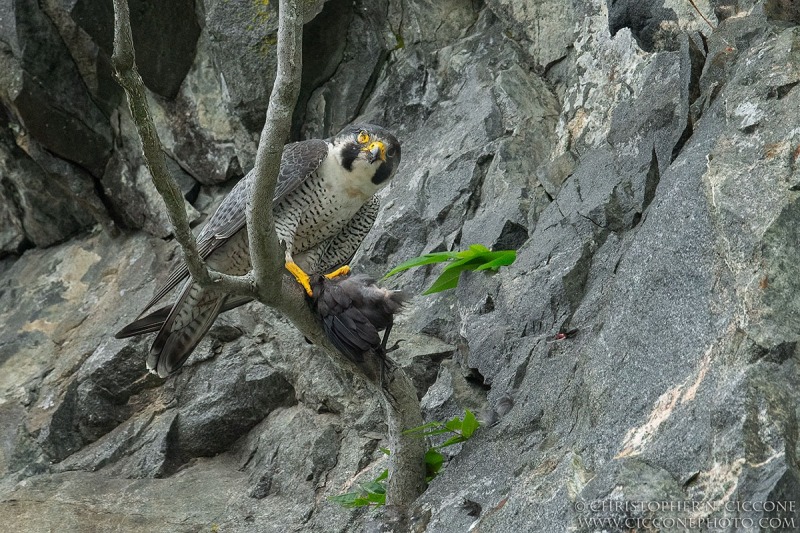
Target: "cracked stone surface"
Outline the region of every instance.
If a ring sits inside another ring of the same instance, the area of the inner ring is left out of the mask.
[[[488,422],[467,443],[447,449],[447,466],[413,505],[415,532],[622,530],[625,521],[688,517],[664,508],[619,511],[632,501],[696,502],[695,520],[779,520],[787,531],[800,528],[799,513],[738,509],[727,502],[795,501],[800,493],[798,442],[800,295],[800,125],[800,28],[792,3],[768,0],[678,2],[510,0],[328,0],[308,4],[302,92],[292,128],[294,139],[329,135],[355,119],[390,127],[403,142],[403,164],[382,196],[383,210],[353,264],[376,278],[411,256],[479,244],[518,251],[516,263],[493,274],[465,273],[457,289],[421,297],[439,273],[436,265],[407,271],[386,282],[415,295],[391,335],[392,355],[411,373],[426,420],[442,420],[471,410]],[[0,514],[19,531],[373,531],[377,526],[375,509],[344,509],[327,499],[373,479],[386,467],[383,409],[366,386],[304,340],[283,318],[255,303],[223,314],[180,372],[164,381],[146,372],[144,362],[151,338],[117,341],[111,334],[135,316],[179,256],[143,161],[123,96],[110,75],[110,10],[91,1],[0,2],[0,300]],[[153,10],[151,2],[140,2],[144,34],[160,32],[138,55],[166,155],[194,220],[201,221],[251,164],[274,74],[275,3],[204,0]],[[579,510],[590,501],[616,502],[595,512]]]

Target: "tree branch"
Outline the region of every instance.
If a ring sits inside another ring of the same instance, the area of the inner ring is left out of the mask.
[[[330,342],[306,302],[304,290],[289,276],[285,275],[283,250],[276,235],[272,207],[283,147],[290,131],[292,114],[299,94],[302,62],[302,35],[303,13],[297,0],[279,0],[278,67],[256,156],[253,185],[246,210],[249,247],[253,271],[246,276],[233,276],[210,270],[199,255],[196,241],[189,227],[182,194],[167,170],[162,149],[147,104],[143,82],[136,69],[127,0],[114,0],[115,23],[113,63],[117,79],[127,94],[132,116],[141,139],[146,163],[157,189],[165,202],[170,220],[193,279],[200,284],[233,294],[250,296],[282,312],[302,334],[329,353],[337,364],[365,377],[381,396],[386,410],[390,456],[387,504],[399,511],[401,516],[424,489],[424,440],[403,435],[403,430],[423,425],[415,388],[401,367],[392,368],[381,385],[379,368],[361,368],[349,361]],[[401,524],[395,530],[405,531]]]
[[[283,286],[284,296],[276,309],[284,314],[302,334],[317,346],[325,349],[338,365],[355,374],[360,375],[380,395],[385,410],[388,429],[388,446],[391,452],[389,459],[389,475],[386,506],[393,508],[390,514],[394,520],[392,531],[405,532],[409,530],[405,522],[407,509],[425,489],[425,469],[424,458],[426,447],[424,439],[402,434],[405,430],[421,426],[423,421],[416,389],[403,369],[396,365],[391,367],[381,384],[381,361],[376,357],[366,360],[360,365],[355,364],[339,352],[329,341],[319,324],[318,320],[304,300],[304,290],[292,279],[285,275]]]
[[[144,85],[136,67],[129,12],[127,0],[114,0],[114,50],[112,58],[116,79],[126,92],[132,117],[140,137],[146,165],[151,174],[155,186],[165,203],[167,211],[176,239],[180,244],[187,267],[194,280],[206,287],[212,285],[216,288],[232,294],[254,296],[252,276],[234,276],[209,270],[198,251],[196,239],[191,231],[186,212],[182,193],[167,169],[163,151],[148,107]]]
[[[389,473],[386,504],[401,510],[401,515],[405,515],[407,509],[425,489],[425,466],[424,459],[426,448],[425,440],[416,436],[402,434],[405,430],[421,426],[424,422],[422,416],[416,390],[408,376],[399,366],[392,370],[387,378],[386,392],[382,391],[387,422],[389,447],[391,452],[389,459]],[[387,392],[391,396],[392,402],[387,397]]]
[[[302,36],[303,16],[297,1],[279,0],[279,20],[277,40],[277,73],[271,93],[265,123],[262,130],[255,160],[254,181],[247,207],[247,227],[251,260],[259,300],[268,305],[275,305],[281,296],[281,276],[275,276],[274,272],[282,272],[284,255],[276,234],[272,206],[283,148],[291,130],[291,120],[300,90],[302,67]]]

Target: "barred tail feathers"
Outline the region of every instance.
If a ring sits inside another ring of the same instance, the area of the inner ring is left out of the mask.
[[[223,309],[227,296],[212,290],[207,290],[189,281],[183,289],[179,298],[161,327],[154,341],[147,358],[147,369],[157,372],[160,377],[165,377],[179,369],[184,363]]]

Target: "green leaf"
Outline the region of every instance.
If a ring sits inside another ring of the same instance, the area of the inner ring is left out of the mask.
[[[388,272],[382,279],[386,279],[401,272],[412,268],[429,264],[444,262],[457,258],[457,252],[439,252],[437,253],[432,253],[413,258],[397,266]]]
[[[513,264],[516,259],[516,251],[512,250],[496,252],[491,253],[492,258],[486,257],[491,260],[484,263],[475,269],[477,271],[489,270],[489,269],[497,271],[501,266],[507,266]]]
[[[388,469],[384,469],[381,473],[374,481],[377,482],[382,481],[388,479]]]
[[[480,258],[468,257],[453,262],[447,265],[443,270],[439,277],[434,281],[433,285],[426,290],[423,295],[431,294],[456,287],[458,283],[461,272],[468,270],[474,270],[476,265],[480,265]]]
[[[444,461],[444,455],[439,452],[435,447],[430,447],[426,452],[424,457],[426,465],[436,468],[442,465]]]
[[[447,429],[453,432],[460,434],[462,430],[462,426],[463,422],[459,417],[455,417],[449,420],[444,424]]]
[[[477,244],[472,244],[465,250],[457,252],[440,252],[427,254],[409,260],[397,266],[384,276],[384,279],[411,268],[435,263],[448,262],[440,275],[434,282],[423,294],[427,295],[454,288],[458,285],[460,273],[466,270],[482,271],[489,270],[496,271],[502,266],[512,265],[516,258],[516,253],[513,249],[493,252],[483,245]]]
[[[443,273],[450,271],[456,271],[461,272],[465,270],[474,270],[483,263],[483,257],[468,257],[453,261],[444,267]]]
[[[386,494],[386,488],[384,484],[379,481],[375,480],[375,481],[370,482],[360,485],[367,493],[372,494]]]
[[[386,493],[386,488],[385,484],[377,480],[360,485],[361,487],[366,493],[366,500],[371,504],[380,506],[385,505]]]
[[[344,507],[350,508],[366,506],[370,504],[369,500],[365,498],[362,492],[351,492],[336,496],[332,496],[327,499],[332,502]]]
[[[438,447],[442,448],[447,447],[456,444],[464,442],[467,440],[463,435],[459,434],[454,436],[447,440]]]
[[[443,434],[449,433],[452,431],[450,430],[445,428],[441,428],[439,429],[433,430],[425,432],[422,436],[425,437],[433,436]]]
[[[441,469],[444,462],[444,455],[439,452],[434,448],[430,448],[425,455],[426,472],[428,477],[431,478],[435,477]]]
[[[422,294],[427,295],[454,288],[457,286],[461,270],[455,271],[443,272],[436,280],[431,287],[430,287]]]
[[[390,455],[390,451],[389,449],[384,447],[380,447],[379,450],[383,453],[388,456]]]
[[[335,496],[328,497],[328,500],[334,503],[338,504],[342,506],[348,507],[352,506],[355,500],[358,496],[358,493],[352,492],[350,493],[346,493]]]
[[[380,481],[388,476],[388,470],[384,470],[374,481],[360,485],[360,490],[335,496],[329,497],[329,500],[342,506],[351,508],[372,505],[380,506],[385,505],[386,491],[386,485]]]
[[[381,506],[385,505],[386,497],[385,492],[384,494],[370,493],[367,498],[369,503],[377,506]]]
[[[445,266],[441,274],[435,281],[432,286],[425,291],[423,295],[432,294],[457,287],[461,272],[468,270],[482,270],[488,268],[495,270],[504,265],[512,263],[515,257],[515,252],[511,251],[512,256],[504,252],[490,252],[487,250],[476,255],[475,251],[471,249],[460,253],[464,255],[460,259],[456,260]]]
[[[490,253],[490,250],[486,247],[482,245],[478,244],[473,244],[469,246],[469,250],[476,254],[481,254]]]
[[[480,425],[475,416],[471,411],[465,409],[465,414],[463,420],[461,433],[465,440],[470,438],[474,432]]]

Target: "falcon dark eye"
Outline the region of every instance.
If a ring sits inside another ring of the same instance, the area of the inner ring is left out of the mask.
[[[389,157],[393,157],[396,155],[397,151],[395,147],[393,146],[391,146],[387,151],[387,156]]]
[[[367,133],[367,132],[362,130],[358,135],[357,140],[360,144],[365,144],[369,142],[370,138],[370,137]]]

